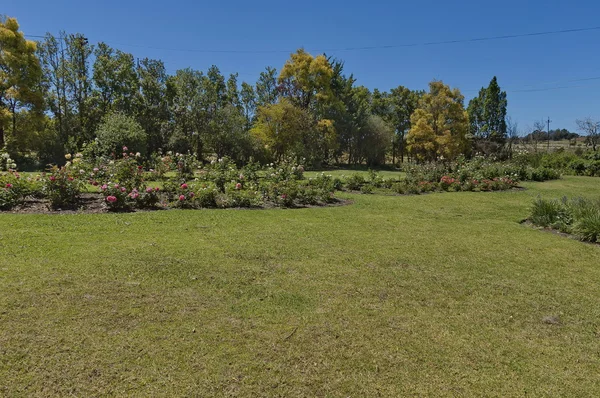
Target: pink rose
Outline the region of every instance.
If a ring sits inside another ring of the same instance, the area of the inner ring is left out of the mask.
[[[241,183],[237,183],[235,186],[236,191],[237,190],[240,190],[242,188],[242,184]]]
[[[160,189],[159,187],[155,187],[154,190],[158,192]]]
[[[50,175],[49,180],[53,182],[54,180],[55,182],[56,178],[55,176],[51,176]]]
[[[153,188],[149,187],[147,189],[146,187],[146,192],[149,193],[153,192]]]
[[[125,187],[121,187],[121,192],[126,192],[126,188]]]
[[[75,179],[72,177],[68,177],[69,182],[70,181],[73,181]]]
[[[182,189],[188,189],[188,185],[185,183],[184,182],[181,186]]]
[[[185,196],[184,195],[180,195],[179,197],[179,201],[184,201],[185,200]]]
[[[106,197],[106,201],[110,203],[114,203],[118,200],[117,199],[116,197],[111,195]]]
[[[192,197],[194,197],[195,193],[194,195],[194,192],[190,192],[189,196]]]
[[[114,188],[119,188],[119,184],[114,184]]]
[[[124,152],[128,151],[128,148],[125,146],[124,145],[122,149]]]
[[[12,188],[13,186],[13,184],[9,183],[7,183],[6,186],[6,188]]]

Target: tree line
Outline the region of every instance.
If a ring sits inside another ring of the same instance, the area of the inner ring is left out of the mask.
[[[186,68],[169,75],[162,60],[139,58],[103,43],[92,44],[81,34],[48,34],[37,42],[26,40],[15,18],[3,17],[0,23],[0,144],[12,157],[36,159],[42,164],[59,162],[66,153],[72,153],[92,144],[99,154],[109,155],[123,145],[130,145],[145,155],[173,150],[182,153],[194,153],[201,159],[228,156],[240,164],[250,160],[271,161],[291,156],[306,159],[307,164],[318,165],[337,163],[378,165],[390,158],[403,162],[407,156],[418,161],[449,159],[474,153],[501,154],[508,136],[506,120],[507,97],[495,78],[465,108],[464,97],[457,88],[452,88],[440,81],[432,81],[427,91],[411,90],[401,85],[388,91],[372,90],[356,84],[356,78],[345,71],[343,61],[322,54],[313,56],[301,48],[292,54],[280,70],[268,66],[253,84],[239,81],[237,73],[225,77],[215,65],[204,71]]]

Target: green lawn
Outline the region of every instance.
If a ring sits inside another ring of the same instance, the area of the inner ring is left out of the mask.
[[[414,196],[345,195],[355,202],[349,206],[287,210],[234,210],[162,211],[125,214],[28,215],[0,214],[0,396],[21,397],[72,396],[330,396],[334,397],[415,396],[600,396],[600,248],[522,225],[534,196],[600,196],[600,178],[567,177],[558,181],[525,184],[529,190],[492,193],[445,193]]]

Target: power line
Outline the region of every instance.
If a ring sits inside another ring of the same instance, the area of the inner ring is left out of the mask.
[[[531,84],[524,85],[514,88],[507,88],[503,91],[505,91],[513,93],[518,92],[531,92],[548,91],[562,89],[572,88],[587,87],[584,85],[580,85],[560,86],[556,87],[536,88],[536,86],[539,86],[555,84],[563,83],[561,84],[580,82],[592,81],[596,80],[600,80],[600,75],[595,77],[590,77],[567,80],[561,80],[549,82],[543,82]],[[481,90],[477,89],[477,90],[472,89],[470,90],[460,90],[465,93],[472,92],[478,92]],[[533,87],[531,88],[525,88],[527,87]]]
[[[386,49],[415,47],[478,42],[511,39],[517,38],[541,36],[557,34],[561,34],[600,30],[600,26],[593,27],[548,31],[518,34],[514,34],[454,40],[438,41],[389,45],[339,48],[334,48],[324,49],[316,52],[366,51],[367,50]],[[107,44],[166,51],[192,52],[203,53],[232,53],[247,54],[270,53],[290,53],[296,50],[240,50],[236,49],[224,50],[197,49],[179,48],[175,48],[129,44],[112,42]],[[37,38],[43,38],[46,36],[34,35],[25,35],[26,37]]]

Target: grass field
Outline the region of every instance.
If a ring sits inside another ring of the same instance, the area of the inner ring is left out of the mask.
[[[600,178],[567,177],[557,181],[524,184],[528,190],[491,193],[447,193],[411,196],[345,195],[355,203],[347,206],[308,209],[163,211],[122,214],[26,215],[0,214],[0,396],[21,397],[72,396],[330,396],[334,397],[413,396],[600,396],[600,247],[520,225],[535,195],[600,197]]]

